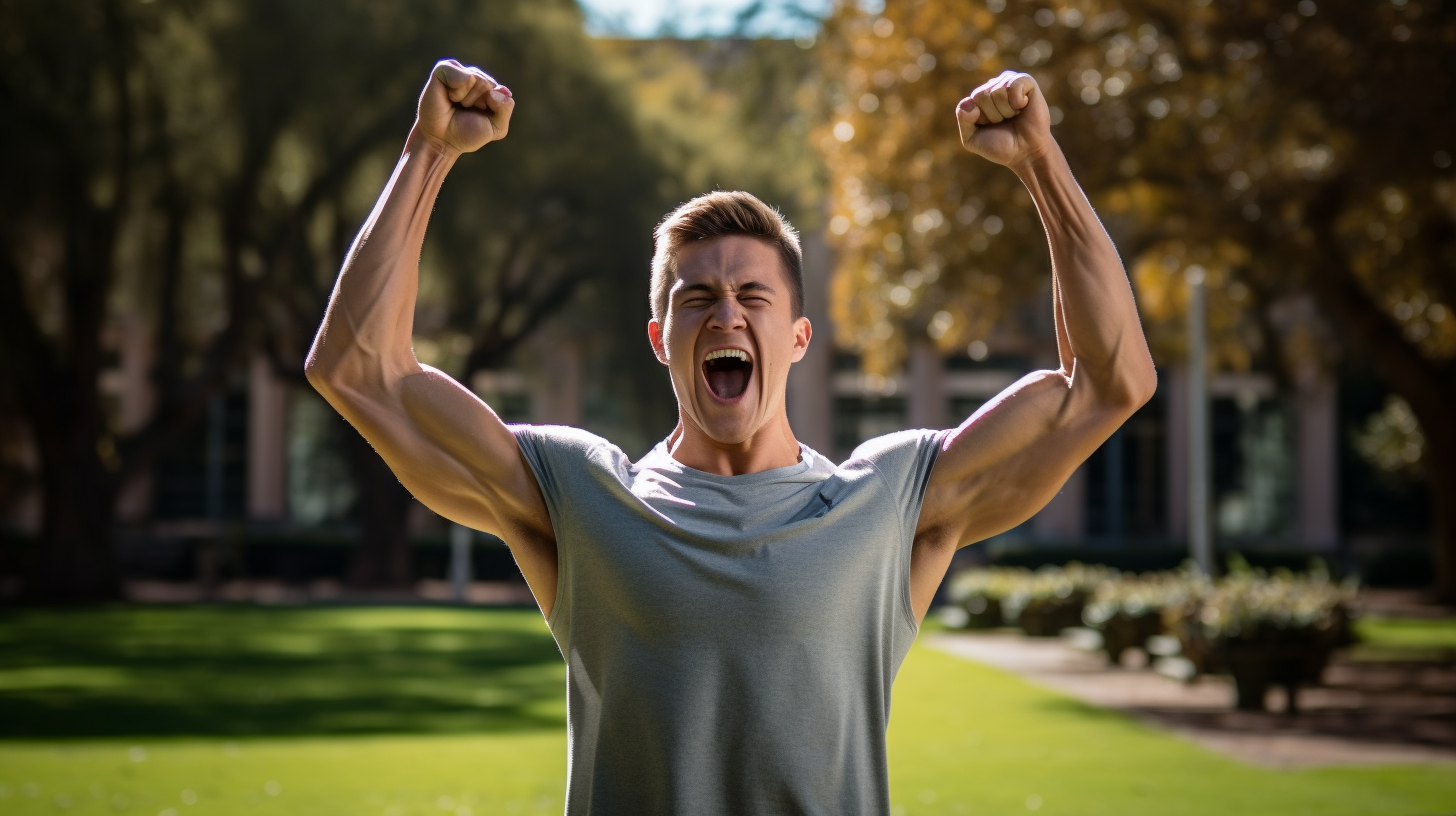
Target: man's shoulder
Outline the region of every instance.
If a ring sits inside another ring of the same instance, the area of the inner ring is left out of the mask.
[[[898,504],[917,504],[922,498],[946,431],[917,429],[896,432],[873,438],[861,444],[841,466],[844,471],[873,472]]]
[[[866,462],[875,465],[900,457],[907,457],[912,459],[938,447],[941,437],[946,431],[922,429],[910,429],[890,433],[867,440],[856,447],[844,464],[848,466],[858,462]]]
[[[611,446],[610,442],[603,437],[581,428],[566,425],[517,423],[507,425],[508,429],[519,438],[524,437],[546,440],[556,444],[584,447]]]
[[[549,458],[560,464],[594,461],[603,464],[615,465],[626,458],[620,448],[605,438],[584,429],[562,425],[513,424],[507,426],[528,456],[533,453]]]

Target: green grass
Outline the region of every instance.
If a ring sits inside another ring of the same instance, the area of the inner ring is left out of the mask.
[[[565,760],[563,668],[538,614],[524,611],[366,608],[271,609],[251,608],[123,609],[94,612],[33,612],[0,614],[0,814],[316,814],[457,814],[560,813],[563,802]],[[1244,766],[1137,723],[1025,684],[1013,677],[917,646],[899,675],[890,737],[892,788],[896,814],[1023,814],[1039,804],[1038,814],[1436,814],[1456,811],[1456,774],[1448,765],[1280,772]]]
[[[1359,641],[1349,652],[1350,657],[1359,661],[1456,661],[1456,619],[1423,619],[1371,617],[1358,619],[1354,625]]]
[[[1435,766],[1277,771],[1247,766],[1127,718],[1027,684],[1007,674],[920,647],[912,653],[896,684],[890,741],[892,789],[895,802],[906,814],[1028,814],[1030,804],[1039,805],[1039,814],[1178,815],[1214,814],[1423,814],[1456,812],[1456,768]]]
[[[1370,617],[1356,620],[1356,631],[1362,642],[1375,646],[1414,648],[1418,649],[1435,648],[1456,649],[1456,619],[1420,619]]]
[[[28,612],[0,617],[0,737],[139,737],[469,733],[556,730],[565,722],[564,665],[537,612],[522,610],[460,610],[444,608],[316,608],[284,609],[253,607],[129,608],[105,611]]]

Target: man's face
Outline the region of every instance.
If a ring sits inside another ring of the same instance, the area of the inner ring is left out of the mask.
[[[649,336],[658,359],[668,367],[684,423],[693,423],[711,439],[722,444],[744,443],[768,422],[785,414],[785,392],[790,365],[804,356],[812,331],[808,319],[793,316],[791,283],[778,250],[768,242],[748,236],[726,236],[692,244],[681,251],[664,323],[649,322]]]

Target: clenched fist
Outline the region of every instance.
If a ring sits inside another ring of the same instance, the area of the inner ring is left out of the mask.
[[[1047,104],[1034,79],[1026,73],[1006,71],[979,87],[957,105],[956,113],[962,143],[968,150],[996,163],[1008,166],[1020,165],[1043,156],[1056,145],[1050,131],[1050,116]]]
[[[491,142],[505,137],[515,102],[510,91],[480,69],[451,59],[441,61],[436,64],[419,100],[416,129],[419,134],[430,140],[461,153],[472,152]]]

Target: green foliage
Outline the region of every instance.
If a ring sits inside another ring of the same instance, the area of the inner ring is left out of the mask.
[[[1370,415],[1354,437],[1354,449],[1378,471],[1389,476],[1412,476],[1420,473],[1425,440],[1419,424],[1408,403],[1398,396],[1388,396],[1382,409]]]
[[[1354,584],[1335,584],[1323,570],[1297,575],[1283,569],[1270,574],[1245,568],[1233,571],[1225,578],[1217,582],[1187,615],[1204,637],[1212,641],[1272,642],[1320,642],[1332,647],[1346,645],[1348,637],[1348,617],[1355,590]]]
[[[1141,575],[1120,575],[1097,586],[1083,614],[1084,621],[1090,626],[1099,627],[1119,615],[1131,618],[1151,617],[1160,618],[1165,610],[1198,601],[1209,592],[1209,581],[1191,568],[1176,572],[1158,572]]]
[[[787,40],[735,39],[718,40],[598,40],[594,44],[612,81],[632,97],[636,126],[671,173],[669,196],[676,202],[716,189],[744,189],[780,208],[803,232],[820,228],[822,220],[823,168],[808,136],[822,113],[821,78],[815,54]]]
[[[1160,618],[1170,631],[1216,648],[1230,641],[1253,642],[1280,641],[1321,643],[1333,648],[1350,643],[1349,614],[1354,599],[1355,583],[1336,584],[1320,562],[1301,575],[1282,569],[1271,573],[1249,567],[1241,557],[1233,556],[1229,576],[1212,582],[1187,565],[1181,570],[1127,576],[1105,567],[1073,563],[1063,567],[1045,567],[1035,572],[1019,568],[971,569],[951,577],[950,599],[975,617],[977,601],[996,601],[1007,622],[1018,622],[1029,632],[1040,625],[1030,619],[1046,615],[1063,622],[1049,630],[1083,623],[1099,629],[1115,619]],[[1059,615],[1065,610],[1075,610],[1075,614]]]
[[[567,332],[592,351],[586,369],[640,370],[654,365],[641,338],[652,225],[665,207],[663,169],[633,123],[627,98],[607,85],[582,28],[581,11],[569,0],[426,0],[416,3],[195,0],[161,3],[56,2],[0,5],[0,148],[7,157],[0,197],[0,328],[8,351],[0,366],[0,425],[24,424],[41,461],[37,469],[7,443],[2,468],[46,473],[43,547],[27,591],[49,599],[110,597],[118,591],[109,545],[116,497],[142,477],[204,417],[211,399],[234,384],[251,357],[265,353],[278,373],[302,385],[302,363],[346,250],[396,162],[430,66],[445,55],[480,64],[511,86],[519,103],[509,139],[461,162],[444,191],[425,246],[417,327],[420,357],[461,377],[502,365],[549,319],[588,299]],[[628,405],[611,417],[623,425],[661,427],[663,417],[634,415],[643,382],[630,376],[598,379],[596,405]],[[100,384],[124,349],[125,386],[103,395]],[[407,507],[408,498],[381,502],[377,485],[364,491],[372,508]],[[356,456],[353,473],[384,473]]]

